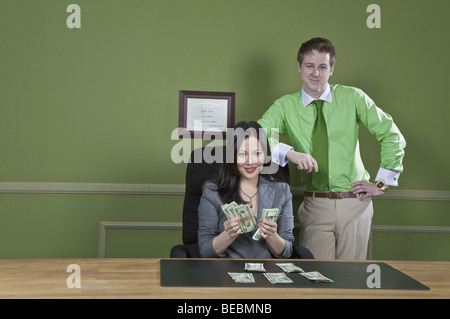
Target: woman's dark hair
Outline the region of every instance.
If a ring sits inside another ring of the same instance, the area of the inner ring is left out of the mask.
[[[216,180],[217,190],[222,200],[226,203],[234,201],[239,204],[243,203],[239,190],[239,186],[240,174],[236,164],[237,158],[237,153],[240,146],[245,139],[251,136],[255,136],[259,140],[264,156],[264,166],[271,166],[271,155],[265,130],[255,121],[251,121],[245,122],[243,121],[236,124],[231,139],[231,135],[228,135],[226,150],[224,157],[223,164],[220,170],[218,178]]]

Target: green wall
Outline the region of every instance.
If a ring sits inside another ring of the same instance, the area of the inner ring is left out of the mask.
[[[227,91],[236,92],[236,121],[258,119],[276,98],[300,90],[301,85],[296,66],[296,53],[301,43],[315,36],[327,37],[335,43],[338,57],[335,72],[330,81],[359,87],[371,96],[381,108],[392,115],[407,141],[405,171],[401,176],[399,189],[444,194],[441,200],[417,200],[411,199],[375,200],[374,225],[450,226],[449,189],[448,106],[433,99],[447,93],[450,49],[448,15],[450,4],[449,0],[377,0],[381,10],[381,29],[369,29],[366,24],[368,5],[375,1],[351,0],[278,0],[123,0],[119,1],[55,0],[0,0],[0,182],[144,184],[184,184],[185,164],[174,164],[170,156],[172,147],[180,141],[171,139],[171,134],[178,124],[178,90]],[[4,193],[0,194],[0,258],[77,257],[97,257],[99,221],[181,222],[182,195],[62,194]],[[373,236],[373,259],[391,259],[450,260],[449,234],[376,232]],[[170,246],[181,241],[181,230],[108,230],[106,257],[167,257]],[[380,159],[378,142],[362,127],[361,148],[367,169],[375,177]],[[67,6],[76,2],[81,8],[81,29],[70,29],[66,26]],[[300,184],[292,168],[293,187]],[[302,199],[297,197],[293,203],[297,208]]]

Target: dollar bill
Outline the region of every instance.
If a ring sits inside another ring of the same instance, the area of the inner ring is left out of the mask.
[[[301,275],[312,281],[317,282],[333,282],[333,280],[324,276],[317,271],[313,271],[309,272],[304,272],[299,274]]]
[[[251,212],[249,205],[245,204],[246,205],[238,205],[235,201],[225,204],[221,206],[222,210],[228,219],[240,218],[240,224],[242,233],[250,232],[257,229],[256,219]]]
[[[237,283],[255,283],[255,280],[252,273],[242,273],[228,272],[229,276]]]
[[[237,203],[233,201],[233,202],[225,204],[221,206],[222,210],[226,216],[228,218],[226,219],[231,219],[235,218],[234,214],[234,210],[233,212],[232,208],[238,205]],[[237,215],[236,217],[238,217]]]
[[[298,272],[303,273],[304,271],[303,269],[297,266],[292,263],[276,263],[277,266],[281,268],[284,272],[289,273],[293,273]]]
[[[288,277],[287,277],[285,273],[266,273],[262,274],[273,284],[288,283],[293,283],[293,281]]]
[[[257,229],[256,219],[255,218],[251,212],[248,204],[244,204],[246,205],[238,205],[232,208],[234,215],[240,217],[240,221],[241,229],[242,233],[245,233],[250,232]]]
[[[263,263],[245,263],[245,271],[254,272],[264,272],[266,271],[264,267]]]
[[[279,209],[277,208],[271,208],[267,209],[263,209],[263,214],[262,212],[261,220],[276,221],[277,218],[279,213]],[[259,227],[252,237],[252,239],[257,241],[258,240],[261,238],[261,233]]]

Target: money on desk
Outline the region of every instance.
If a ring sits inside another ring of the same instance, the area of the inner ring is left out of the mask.
[[[277,218],[279,213],[279,209],[277,208],[271,208],[269,209],[263,209],[263,214],[262,212],[261,220],[274,221],[276,221]],[[259,227],[252,237],[252,239],[257,241],[258,240],[261,238],[261,233]]]
[[[237,283],[255,283],[255,280],[252,273],[242,273],[228,272],[228,273],[233,280]]]
[[[302,273],[305,271],[303,269],[297,266],[292,263],[276,263],[277,266],[281,268],[284,272],[289,273],[293,273],[297,272]]]
[[[252,272],[264,272],[266,271],[264,267],[263,263],[245,263],[245,271]]]
[[[285,273],[264,273],[263,275],[273,284],[289,283],[293,283],[293,281],[288,277],[287,277]]]
[[[299,274],[301,275],[312,281],[317,282],[332,282],[334,281],[324,276],[318,272],[316,271],[312,271],[310,272],[304,272]]]
[[[222,210],[228,219],[240,218],[240,224],[242,233],[250,232],[257,229],[256,219],[251,212],[249,205],[245,204],[246,205],[239,205],[234,201],[231,203],[225,204],[221,206]]]

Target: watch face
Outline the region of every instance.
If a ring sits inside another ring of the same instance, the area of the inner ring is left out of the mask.
[[[381,188],[385,186],[386,185],[382,182],[380,181],[376,183],[376,186],[379,188]]]

